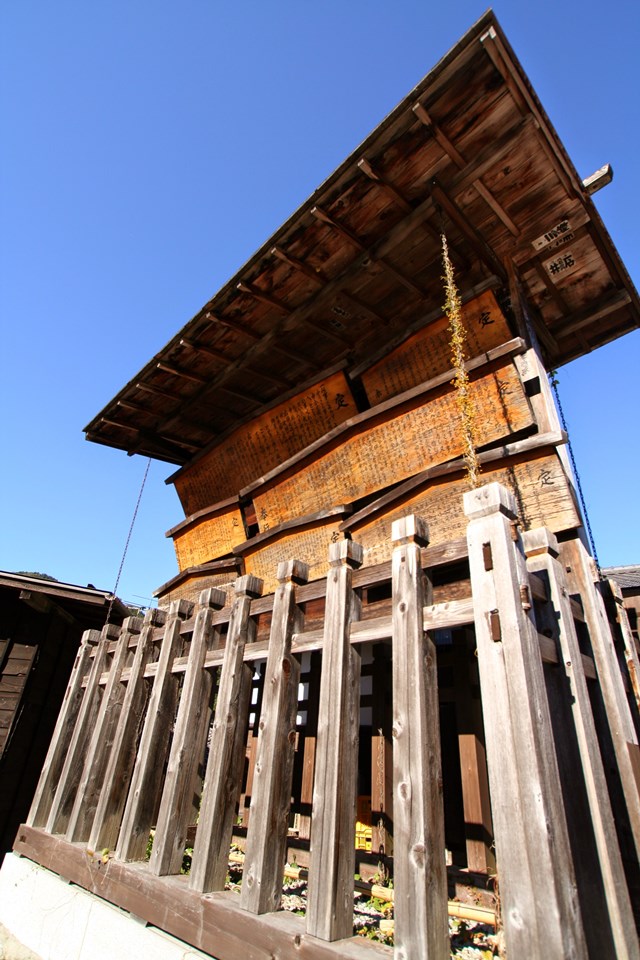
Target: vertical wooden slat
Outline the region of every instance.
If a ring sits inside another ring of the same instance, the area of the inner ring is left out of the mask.
[[[490,845],[493,833],[489,788],[487,774],[485,749],[477,735],[473,733],[459,735],[458,740],[459,745],[466,841],[467,865],[469,870],[484,873],[495,873],[495,859]]]
[[[254,640],[256,623],[250,616],[251,601],[262,594],[262,581],[250,574],[238,579],[235,584],[235,597],[231,611],[218,692],[209,753],[189,883],[191,888],[200,892],[224,889],[236,805],[241,791],[248,717],[252,685],[252,668],[243,662],[245,645]]]
[[[640,860],[640,785],[636,777],[633,754],[639,750],[637,737],[625,691],[621,672],[601,593],[595,586],[596,575],[593,562],[580,541],[576,539],[562,544],[560,548],[562,560],[567,570],[567,578],[570,588],[580,594],[614,750],[637,856]]]
[[[610,578],[607,582],[615,605],[616,618],[619,625],[624,647],[624,654],[631,686],[637,707],[640,709],[640,661],[624,601],[621,588],[615,579]]]
[[[373,650],[372,693],[372,750],[371,761],[372,769],[371,784],[372,852],[381,855],[391,856],[393,852],[393,761],[392,738],[392,681],[391,648],[389,644],[374,644]]]
[[[310,656],[310,661],[308,679],[307,716],[304,732],[302,751],[302,770],[300,796],[299,838],[309,840],[311,832],[311,814],[313,795],[313,784],[317,736],[317,725],[321,668],[321,655],[319,651],[313,651]]]
[[[140,632],[141,623],[138,617],[129,617],[124,620],[111,662],[104,692],[85,757],[84,767],[67,827],[66,836],[69,841],[84,841],[88,839],[95,813],[113,740],[126,690],[121,682],[121,674],[128,656],[130,639]]]
[[[84,632],[75,661],[50,745],[31,806],[27,821],[28,825],[36,827],[44,826],[50,811],[56,786],[59,781],[78,717],[84,693],[82,682],[90,667],[90,655],[100,636],[98,630],[88,630]]]
[[[351,936],[353,924],[354,855],[357,790],[359,712],[360,654],[350,643],[350,623],[360,618],[360,601],[352,588],[352,568],[362,565],[363,550],[359,544],[346,540],[332,544],[329,551],[321,680],[311,834],[311,860],[309,874],[306,928],[309,934],[329,941]]]
[[[395,545],[392,558],[393,725],[395,941],[397,956],[421,960],[447,960],[449,953],[445,849],[436,653],[434,645],[423,626],[423,608],[432,598],[425,595],[419,548],[428,544],[428,529],[419,517],[409,516],[395,521],[392,526],[392,539]]]
[[[530,602],[524,554],[515,528],[516,504],[512,494],[496,482],[464,494],[464,510],[469,519],[467,534],[490,785],[498,872],[507,952],[512,956],[538,960],[553,958],[584,958],[587,954],[577,893],[537,633]]]
[[[213,681],[212,673],[204,668],[206,652],[219,646],[220,632],[212,627],[214,611],[223,607],[226,601],[225,591],[210,587],[200,594],[186,672],[184,678],[154,839],[149,866],[151,872],[157,875],[178,874],[181,869],[199,766],[202,762],[210,718],[210,710]]]
[[[89,837],[89,847],[94,850],[115,848],[136,754],[136,739],[143,712],[145,684],[144,671],[152,650],[154,629],[163,625],[166,619],[166,612],[156,609],[148,609],[144,617],[142,629],[129,672],[125,695],[106,770],[103,785]]]
[[[147,708],[145,721],[136,759],[134,771],[116,848],[116,858],[127,861],[145,859],[151,826],[155,823],[162,786],[164,770],[175,713],[178,683],[178,678],[172,671],[173,661],[181,649],[181,624],[192,613],[194,605],[186,600],[176,600],[170,604],[151,694]]]
[[[94,721],[100,707],[102,692],[99,687],[99,680],[106,663],[107,651],[110,642],[119,635],[119,627],[107,623],[100,633],[100,638],[95,648],[95,653],[74,728],[50,810],[45,829],[50,833],[62,833],[66,831],[77,788],[83,769],[85,753],[92,734]]]
[[[548,620],[549,627],[554,633],[560,648],[560,661],[567,677],[571,693],[571,706],[589,806],[617,958],[640,958],[640,953],[633,914],[625,877],[587,686],[579,644],[572,615],[563,569],[558,559],[559,549],[556,537],[544,527],[523,534],[528,569],[533,572],[544,571],[547,576],[553,613]]]
[[[262,913],[277,910],[280,900],[285,859],[296,735],[296,722],[300,668],[298,661],[290,652],[293,633],[301,629],[303,619],[301,609],[296,605],[295,586],[308,580],[308,565],[296,560],[280,562],[277,571],[278,586],[275,592],[262,708],[260,716],[258,746],[254,775],[251,807],[252,811],[248,832],[240,903],[243,908],[254,913]]]

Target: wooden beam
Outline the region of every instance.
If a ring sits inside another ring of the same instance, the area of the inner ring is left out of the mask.
[[[506,278],[503,266],[486,242],[463,214],[455,203],[440,184],[434,180],[431,184],[431,193],[435,202],[440,205],[449,218],[453,222],[470,244],[479,258],[490,270],[504,282]]]
[[[223,362],[227,362],[233,358],[221,350],[183,338],[179,340],[179,345],[200,354]]]
[[[203,384],[207,382],[206,378],[200,375],[191,372],[172,364],[162,361],[156,363],[156,368],[171,375],[191,381],[198,384]]]
[[[241,292],[246,294],[257,300],[277,309],[280,312],[289,315],[293,312],[293,309],[280,300],[265,292],[253,284],[243,281],[236,283],[236,288]]]
[[[613,178],[613,170],[610,164],[607,163],[593,174],[582,181],[583,188],[588,195],[591,196],[598,191],[612,182]]]
[[[631,297],[627,290],[616,290],[615,292],[584,309],[559,318],[553,322],[552,329],[557,339],[561,339],[594,324],[620,309],[631,303]]]
[[[413,206],[393,184],[390,180],[382,175],[367,158],[361,157],[357,164],[359,170],[372,181],[380,186],[401,208],[406,213],[412,212]]]
[[[286,252],[276,245],[269,251],[273,256],[305,275],[310,279],[322,286],[328,279],[325,273],[319,268],[315,268]]]
[[[263,335],[249,327],[234,320],[231,320],[207,310],[203,318],[210,324],[214,326],[221,326],[247,337],[255,341],[260,341]]]

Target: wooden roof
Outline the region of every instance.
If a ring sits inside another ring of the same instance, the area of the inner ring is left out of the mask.
[[[589,196],[609,179],[608,169],[586,182],[580,179],[492,12],[487,13],[225,286],[202,309],[85,428],[87,439],[182,465],[245,420],[339,364],[356,372],[408,334],[442,313],[440,232],[444,227],[463,296],[469,297],[489,287],[504,287],[516,273],[535,312],[532,319],[549,367],[559,366],[640,326],[640,299]]]

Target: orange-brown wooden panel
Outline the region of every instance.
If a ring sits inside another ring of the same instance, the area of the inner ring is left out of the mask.
[[[416,474],[430,466],[450,460],[463,454],[463,438],[454,388],[448,385],[414,401],[412,407],[396,407],[363,424],[361,432],[348,434],[317,453],[315,459],[304,461],[298,469],[281,479],[277,477],[255,490],[253,496],[259,527],[263,530],[298,516],[303,516],[339,504],[350,503]],[[470,389],[475,402],[477,414],[477,446],[503,438],[532,424],[533,416],[517,372],[512,363],[507,363],[472,381]]]
[[[451,368],[451,351],[447,317],[443,316],[410,337],[393,351],[361,375],[369,401],[376,404],[426,381]],[[510,339],[512,334],[492,292],[488,291],[464,305],[462,313],[467,337],[467,356],[474,357]]]
[[[339,372],[241,426],[223,441],[177,475],[174,482],[185,513],[191,514],[230,497],[289,458],[309,444],[357,413],[349,386],[343,373]]]
[[[201,591],[213,587],[225,591],[227,605],[232,601],[234,594],[234,585],[237,578],[240,574],[236,571],[228,570],[220,573],[188,576],[169,588],[164,592],[157,594],[159,609],[167,610],[172,601],[183,599],[197,604]]]
[[[239,506],[235,505],[211,515],[202,517],[194,521],[184,528],[173,534],[174,545],[179,568],[181,570],[230,554],[233,548],[245,540],[245,533],[242,515]]]
[[[328,556],[330,543],[345,538],[339,529],[343,516],[335,516],[325,520],[316,521],[313,525],[275,535],[273,539],[261,541],[256,547],[242,551],[246,572],[264,580],[264,594],[275,591],[277,584],[276,574],[279,561],[293,559],[301,560],[309,565],[309,580],[315,580],[324,577],[328,570]]]
[[[511,489],[515,496],[521,521],[524,528],[546,525],[555,533],[577,527],[580,523],[570,486],[557,453],[549,453],[542,456],[534,454],[504,462],[495,468],[484,470],[481,476],[482,483],[499,482]],[[428,522],[430,544],[435,545],[464,536],[467,524],[462,505],[463,495],[468,489],[466,477],[459,476],[455,479],[444,478],[435,481],[403,501],[394,504],[361,525],[355,523],[349,532],[364,548],[365,564],[376,564],[390,559],[392,551],[391,536],[391,522],[400,517],[417,513]]]

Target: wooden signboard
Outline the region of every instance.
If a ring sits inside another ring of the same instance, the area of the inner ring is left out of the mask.
[[[227,598],[227,604],[232,602],[234,595],[234,586],[237,579],[243,572],[241,558],[230,558],[225,560],[192,568],[185,572],[177,575],[154,592],[158,600],[159,609],[167,610],[171,602],[175,600],[186,600],[196,604],[202,591],[209,588],[216,588],[224,591]]]
[[[374,405],[430,379],[452,367],[448,317],[443,316],[410,337],[389,354],[361,375],[369,401]],[[511,332],[492,292],[488,291],[463,306],[462,314],[467,337],[467,356],[475,357],[511,338]]]
[[[458,475],[455,479],[439,478],[373,516],[365,518],[361,525],[356,516],[349,525],[351,536],[363,545],[366,565],[381,563],[392,558],[391,527],[393,520],[415,513],[424,518],[428,524],[430,545],[436,545],[463,537],[468,524],[463,509],[463,494],[469,489],[466,477]],[[569,483],[557,452],[529,454],[507,460],[483,470],[481,477],[482,485],[497,481],[513,491],[523,529],[545,525],[555,533],[580,526],[580,520]]]
[[[179,569],[183,570],[224,556],[232,552],[233,548],[245,540],[244,522],[237,498],[230,503],[226,502],[200,514],[190,518],[168,531],[166,536],[172,536]]]
[[[186,514],[192,514],[237,494],[239,490],[268,472],[347,419],[357,412],[346,378],[342,372],[338,372],[241,426],[219,444],[177,474],[173,481]]]
[[[345,514],[343,510],[303,526],[273,532],[273,536],[259,536],[252,541],[248,541],[247,546],[236,551],[242,555],[247,573],[258,577],[264,581],[264,595],[275,591],[277,584],[276,574],[279,562],[295,558],[309,565],[309,580],[317,580],[327,575],[329,548],[331,543],[344,539],[344,534],[338,530]]]
[[[253,498],[260,531],[291,519],[344,503],[351,503],[416,474],[430,466],[458,457],[463,453],[463,441],[454,389],[448,384],[438,390],[414,397],[413,406],[402,404],[381,412],[379,416],[368,414],[358,433],[351,429],[314,453],[314,459],[305,458],[297,469],[288,470],[281,478],[277,475],[253,490]],[[476,406],[477,447],[505,437],[533,424],[533,415],[513,362],[505,362],[472,381],[470,389]]]

